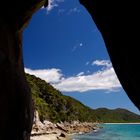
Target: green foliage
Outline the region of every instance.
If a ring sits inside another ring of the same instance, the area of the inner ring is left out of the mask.
[[[104,108],[99,108],[101,109],[97,109],[96,112],[96,116],[103,122],[110,123],[108,122],[115,123],[127,123],[134,122],[132,123],[139,122],[140,122],[140,116],[129,111],[124,109],[119,109],[111,110]]]
[[[48,83],[43,80],[32,75],[26,74],[26,78],[29,85],[31,89],[32,96],[34,103],[35,108],[39,113],[40,118],[42,121],[46,119],[52,121],[52,122],[69,121],[79,120],[79,121],[83,122],[87,121],[88,122],[114,122],[140,122],[140,116],[137,115],[126,110],[121,109],[111,110],[110,110],[103,108],[95,110],[92,109],[84,105],[80,102],[68,96],[64,96],[61,92],[57,90],[52,86]]]
[[[88,107],[87,107],[80,102],[68,96],[64,96],[61,92],[52,87],[49,83],[47,83],[43,80],[32,75],[26,74],[26,78],[29,85],[31,89],[33,99],[35,108],[39,113],[39,115],[42,121],[46,119],[47,119],[53,122],[67,121],[71,122],[70,121],[78,120],[82,122],[86,121],[90,121],[91,122],[96,121],[96,117],[94,111]]]

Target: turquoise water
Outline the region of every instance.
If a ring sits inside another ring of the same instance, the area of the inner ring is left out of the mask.
[[[72,138],[74,140],[140,140],[140,124],[105,124],[104,123],[103,128],[96,132],[92,132],[87,134],[79,135],[73,135]]]

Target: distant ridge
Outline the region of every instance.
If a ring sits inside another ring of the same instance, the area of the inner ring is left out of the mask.
[[[29,85],[31,89],[33,99],[35,108],[39,113],[40,118],[42,121],[46,119],[51,121],[54,122],[62,122],[66,121],[70,122],[73,121],[78,120],[82,122],[95,122],[114,123],[136,123],[140,122],[140,116],[125,109],[117,108],[119,109],[111,110],[106,108],[92,109],[82,104],[82,103],[71,97],[63,95],[60,91],[56,90],[53,86],[41,79],[36,77],[33,75],[26,74],[26,78]]]
[[[101,119],[99,120],[105,123],[110,123],[108,122],[115,123],[133,123],[140,122],[140,115],[138,115],[129,111],[125,109],[118,108],[118,109],[111,110],[111,109],[104,108],[100,108],[95,110],[96,112],[96,116]]]

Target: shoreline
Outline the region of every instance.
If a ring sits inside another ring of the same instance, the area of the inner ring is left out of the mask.
[[[63,122],[54,124],[54,123],[47,121],[43,122],[45,123],[38,122],[38,123],[33,125],[33,129],[31,135],[31,140],[47,140],[45,139],[50,140],[72,140],[71,136],[77,134],[84,134],[89,133],[93,131],[93,132],[97,132],[100,128],[97,123],[82,122],[76,121],[70,123],[68,122]]]
[[[63,140],[70,140],[70,135],[73,134],[81,134],[88,133],[95,130],[98,131],[99,129],[98,123],[86,122],[81,122],[77,120],[78,121],[67,122],[53,123],[47,120],[45,120],[42,122],[40,121],[39,116],[37,110],[35,114],[34,122],[31,134],[31,140]]]
[[[131,124],[131,125],[136,124],[140,125],[140,123],[136,123],[130,122],[132,123],[107,123],[99,122],[101,123],[93,122],[81,122],[77,120],[78,121],[67,122],[53,123],[47,120],[44,120],[42,123],[39,118],[38,112],[37,111],[35,115],[33,127],[31,135],[31,140],[64,140],[72,140],[72,135],[79,134],[84,134],[92,132],[96,132],[95,133],[100,129],[102,128],[101,124],[113,124],[115,125],[120,124],[124,125]]]
[[[70,123],[68,122],[53,124],[53,123],[47,121],[47,123],[43,126],[41,126],[41,129],[39,125],[43,125],[40,123],[38,126],[34,125],[31,136],[31,140],[47,140],[45,139],[50,140],[72,140],[71,136],[77,134],[84,134],[89,133],[93,131],[93,132],[97,132],[100,128],[97,124],[98,123],[93,123],[83,122],[75,121]],[[38,127],[37,129],[35,128]]]
[[[37,110],[34,118],[34,122],[31,135],[31,140],[63,140],[71,140],[70,136],[74,134],[81,134],[88,133],[92,131],[97,131],[101,128],[97,125],[100,123],[86,122],[81,122],[77,120],[78,121],[67,122],[53,123],[47,120],[45,120],[42,122],[40,121],[39,116]]]
[[[72,137],[70,136],[77,134],[84,134],[89,133],[93,131],[93,132],[97,132],[100,128],[100,124],[113,124],[115,125],[120,124],[124,125],[131,124],[136,124],[140,125],[140,123],[93,123],[83,122],[75,121],[70,123],[68,122],[63,122],[55,124],[51,122],[47,121],[46,120],[44,124],[43,125],[40,121],[38,125],[37,124],[38,129],[37,131],[33,131],[36,130],[36,126],[32,132],[31,140],[62,140],[72,140]]]
[[[136,124],[140,124],[140,123],[102,123],[105,124],[133,124],[131,125]]]
[[[53,134],[49,133],[51,134],[45,134],[41,135],[31,136],[30,140],[47,140],[45,139],[50,140],[71,140],[67,134],[65,137],[60,137],[60,134],[59,133],[55,134],[51,133]]]

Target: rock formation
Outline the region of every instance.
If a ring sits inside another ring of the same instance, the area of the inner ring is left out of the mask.
[[[49,138],[51,135],[55,137],[55,139],[65,140],[68,139],[68,134],[72,134],[76,133],[79,134],[88,133],[92,131],[96,131],[95,132],[99,130],[101,128],[98,125],[98,123],[82,122],[79,121],[67,122],[53,123],[47,120],[46,120],[42,122],[41,122],[39,118],[38,111],[36,111],[34,116],[34,120],[32,132],[32,137],[31,137],[33,140],[39,137],[40,136],[47,138]]]
[[[26,83],[24,72],[24,69],[22,57],[22,32],[25,27],[27,24],[33,13],[40,8],[46,3],[46,0],[9,0],[7,1],[2,1],[0,5],[0,108],[1,112],[0,119],[0,140],[29,140],[31,129],[32,128],[33,110],[32,106],[31,99],[30,91]]]
[[[67,122],[53,123],[47,120],[43,121],[43,124],[40,120],[38,114],[38,112],[36,111],[34,119],[33,127],[32,132],[32,136],[38,135],[53,134],[62,134],[63,136],[67,134],[80,133],[86,133],[90,132],[94,130],[98,130],[99,128],[98,123],[82,122],[79,121]]]

